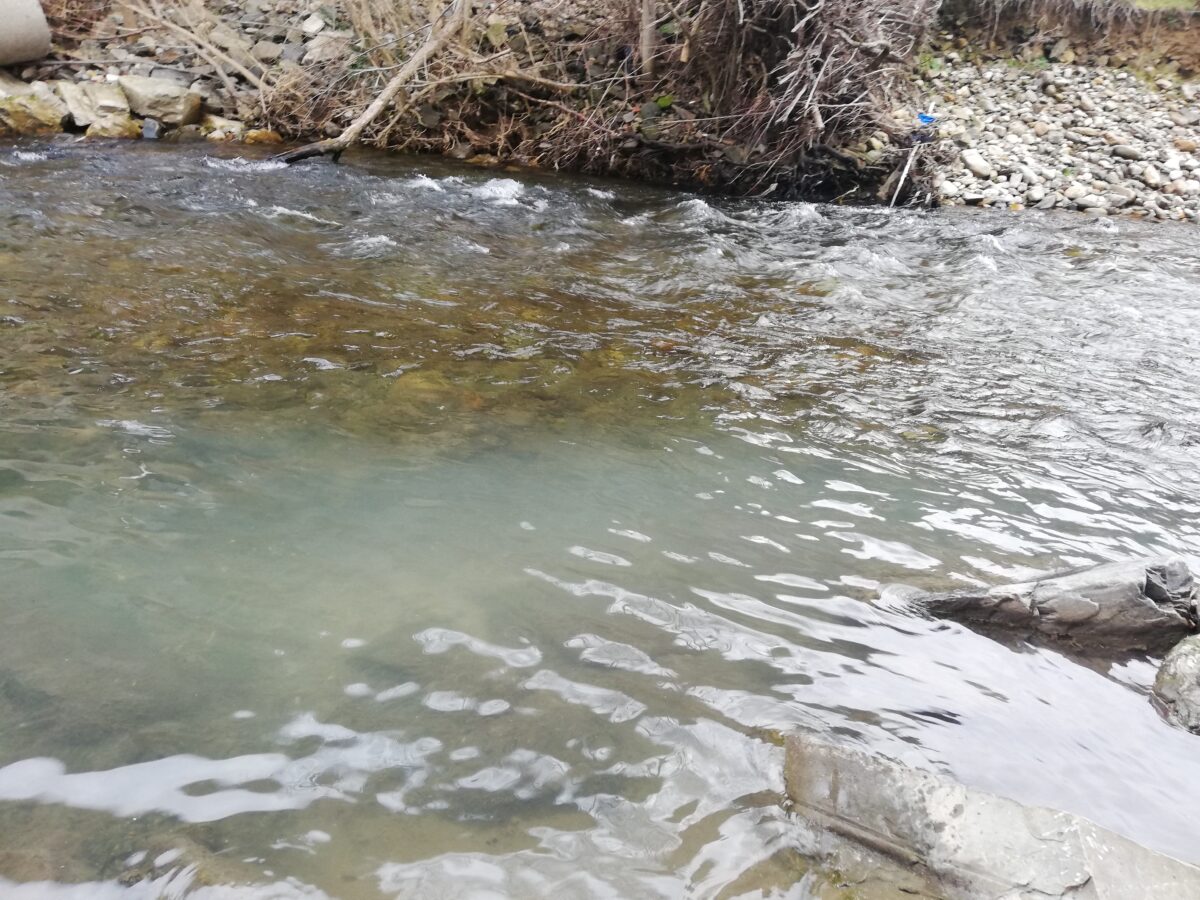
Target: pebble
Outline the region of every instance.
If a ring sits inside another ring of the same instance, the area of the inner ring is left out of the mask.
[[[958,165],[948,165],[939,176],[938,193],[944,205],[969,204],[1010,208],[1076,209],[1094,216],[1122,213],[1184,221],[1200,221],[1200,111],[1193,101],[1200,99],[1200,82],[1181,85],[1167,77],[1150,84],[1124,70],[1064,62],[1067,48],[1058,56],[1061,61],[1022,68],[1005,59],[978,63],[946,55],[923,76],[932,97],[955,99],[928,103],[939,111],[940,138],[958,144]]]

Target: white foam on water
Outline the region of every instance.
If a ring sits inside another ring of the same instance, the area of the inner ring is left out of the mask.
[[[205,165],[212,168],[228,171],[262,173],[287,168],[287,163],[277,160],[254,160],[242,158],[231,158],[227,159],[208,157],[203,160]]]
[[[309,213],[299,210],[292,209],[284,206],[275,205],[268,208],[263,211],[263,215],[270,219],[277,219],[283,217],[291,217],[298,218],[320,224],[336,226],[340,226],[340,223],[318,217]]]
[[[525,188],[521,183],[509,178],[497,178],[472,187],[470,193],[477,198],[489,201],[498,206],[518,206],[518,199],[525,194]]]

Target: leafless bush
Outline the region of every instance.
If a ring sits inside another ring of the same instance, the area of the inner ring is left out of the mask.
[[[1186,1],[1140,5],[1132,0],[946,0],[943,11],[949,17],[957,17],[965,21],[997,26],[1001,23],[1027,22],[1042,28],[1073,31],[1107,32],[1117,30],[1133,30],[1156,27],[1165,16],[1176,15],[1194,16],[1196,8]]]
[[[96,23],[107,15],[111,6],[111,0],[42,0],[42,5],[49,25],[56,40],[63,41],[76,41],[88,37]]]

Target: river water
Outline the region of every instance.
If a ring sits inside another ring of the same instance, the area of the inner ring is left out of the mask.
[[[831,881],[796,853],[781,802],[781,733],[809,728],[1028,802],[1064,807],[1168,853],[1199,862],[1200,740],[1162,723],[1147,699],[1156,659],[1090,660],[872,604],[884,582],[947,589],[1154,552],[1200,557],[1200,266],[1194,229],[1062,216],[919,212],[707,200],[668,191],[366,155],[289,169],[216,150],[62,143],[0,149],[0,896],[24,898],[633,898],[831,896]]]

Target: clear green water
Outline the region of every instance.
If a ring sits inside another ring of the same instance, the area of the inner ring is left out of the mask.
[[[1200,769],[1196,740],[1161,723],[1146,698],[1155,659],[1096,662],[872,606],[880,583],[992,583],[1058,567],[1167,551],[1199,560],[1200,280],[1192,230],[1036,216],[954,215],[709,202],[665,192],[371,157],[289,170],[189,151],[63,144],[0,149],[0,894],[6,897],[644,897],[825,896],[792,846],[780,801],[778,733],[797,727],[822,730],[1023,800],[1065,807],[1165,851],[1194,860]]]

